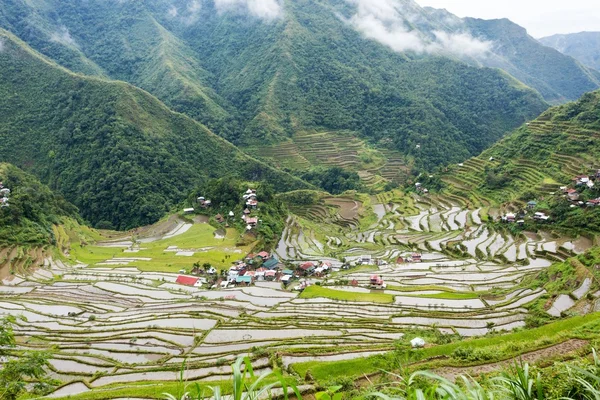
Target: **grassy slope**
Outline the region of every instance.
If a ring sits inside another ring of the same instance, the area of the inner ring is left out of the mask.
[[[231,174],[254,181],[265,180],[276,183],[279,190],[307,187],[304,183],[284,173],[279,172],[243,154],[233,146],[190,118],[171,111],[151,95],[127,84],[77,76],[43,58],[11,34],[0,30],[5,49],[0,53],[0,77],[5,84],[0,87],[0,109],[6,117],[0,127],[1,148],[0,157],[34,172],[80,208],[83,217],[93,223],[107,221],[119,228],[142,226],[156,221],[175,204],[182,200],[203,179]]]
[[[208,263],[217,268],[225,268],[230,266],[232,260],[250,252],[252,245],[239,247],[235,245],[240,235],[233,229],[228,229],[225,239],[214,239],[215,228],[207,224],[195,224],[184,234],[171,238],[149,243],[140,244],[141,250],[136,253],[124,253],[122,248],[103,247],[94,245],[82,246],[78,243],[71,245],[70,258],[72,262],[80,261],[92,267],[96,264],[109,260],[115,257],[122,257],[151,258],[151,261],[137,261],[128,265],[144,271],[156,271],[176,273],[181,269],[191,270],[193,263],[197,262],[201,264]],[[177,246],[180,250],[205,249],[200,251],[193,257],[177,256],[175,252],[164,252],[170,246]],[[226,256],[231,256],[231,259],[226,259]],[[125,236],[124,240],[130,239]]]
[[[598,340],[600,336],[597,330],[600,320],[600,312],[589,315],[576,317],[552,323],[539,328],[521,331],[509,334],[465,340],[445,345],[441,345],[413,351],[411,355],[411,362],[426,361],[419,363],[417,368],[422,370],[442,366],[466,366],[464,360],[458,360],[434,361],[434,357],[451,355],[455,349],[468,347],[488,352],[495,355],[488,362],[499,361],[516,357],[521,353],[547,347],[554,343],[560,343],[572,338],[577,338],[591,340]],[[390,353],[384,356],[376,356],[346,361],[322,363],[318,362],[309,362],[296,364],[292,367],[301,376],[305,376],[308,369],[317,382],[329,382],[333,379],[341,377],[355,378],[385,370],[396,369],[399,355]]]
[[[326,298],[335,300],[377,303],[385,303],[389,304],[393,303],[394,297],[391,295],[383,293],[359,293],[336,290],[315,285],[307,287],[301,294],[300,298],[308,299],[315,298]]]

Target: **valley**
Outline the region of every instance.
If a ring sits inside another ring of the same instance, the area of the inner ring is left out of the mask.
[[[511,20],[462,17],[409,0],[0,0],[0,400],[289,399],[301,400],[390,399],[597,400],[600,396],[600,228],[600,78],[596,32],[535,38]]]
[[[71,241],[68,254],[51,256],[36,270],[4,280],[1,289],[2,313],[18,316],[15,329],[21,348],[54,348],[50,362],[51,376],[64,383],[51,397],[87,398],[88,393],[137,393],[152,385],[175,386],[182,363],[186,364],[185,377],[208,386],[228,379],[231,364],[239,354],[250,354],[257,372],[271,371],[274,357],[288,369],[301,371],[352,362],[361,357],[379,357],[415,334],[435,343],[440,335],[452,341],[536,325],[536,320],[551,321],[556,317],[591,313],[586,321],[594,321],[600,308],[598,273],[581,267],[567,287],[547,289],[535,283],[541,273],[556,263],[584,254],[594,245],[595,238],[562,236],[548,232],[513,234],[485,223],[502,211],[497,207],[468,208],[451,195],[420,196],[396,191],[370,197],[365,195],[324,197],[318,205],[292,211],[275,254],[298,278],[287,286],[277,281],[287,273],[278,271],[276,281],[258,280],[250,287],[243,284],[222,290],[178,283],[183,268],[188,275],[193,263],[209,263],[227,271],[229,264],[245,257],[252,247],[236,247],[237,232],[230,231],[222,238],[206,220],[173,216],[156,225],[139,230],[135,236],[104,233],[102,240],[84,245]],[[301,265],[312,261],[314,266],[328,265],[331,273],[323,275],[306,274]],[[367,289],[374,274],[385,281],[385,290]],[[311,284],[301,292],[290,290],[304,281]],[[355,266],[345,270],[340,260]]]

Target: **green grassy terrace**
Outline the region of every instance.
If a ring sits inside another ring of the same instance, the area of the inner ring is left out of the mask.
[[[307,287],[301,294],[300,298],[308,299],[317,298],[325,298],[343,301],[364,302],[385,304],[389,304],[393,303],[394,298],[392,295],[383,293],[359,293],[349,292],[331,289],[315,285]]]

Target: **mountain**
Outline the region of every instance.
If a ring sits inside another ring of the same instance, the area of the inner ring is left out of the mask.
[[[0,83],[0,113],[2,120],[0,127],[0,158],[34,173],[79,208],[83,217],[94,224],[122,229],[145,225],[156,221],[175,205],[182,201],[199,184],[209,178],[230,175],[249,180],[263,180],[277,184],[279,191],[311,186],[296,178],[272,168],[246,155],[199,123],[184,115],[172,111],[150,94],[126,83],[74,74],[40,55],[12,34],[0,30]]]
[[[464,23],[468,30],[476,37],[493,43],[491,54],[480,61],[486,66],[500,68],[506,71],[521,81],[539,91],[546,100],[554,104],[558,104],[577,99],[584,93],[600,88],[600,72],[582,65],[574,59],[548,47],[543,46],[532,37],[528,35],[525,29],[506,19],[494,20],[486,20],[465,18]]]
[[[522,203],[532,200],[538,201],[543,210],[552,212],[554,220],[567,227],[598,232],[600,228],[600,208],[585,209],[570,206],[560,191],[560,187],[570,185],[575,177],[582,175],[595,175],[600,169],[600,90],[586,94],[578,101],[549,109],[538,118],[524,125],[510,134],[477,157],[469,159],[460,165],[454,165],[440,177],[452,193],[466,202],[486,207],[492,204]],[[588,190],[581,186],[579,190],[582,200],[588,200],[600,197],[600,185]]]
[[[570,34],[559,34],[542,38],[538,40],[546,46],[551,47],[559,51],[576,59],[583,64],[600,71],[600,32],[581,32]]]
[[[0,181],[4,189],[10,190],[5,206],[0,208],[0,247],[9,244],[31,244],[46,245],[54,242],[52,227],[61,223],[64,218],[79,219],[77,208],[68,202],[59,194],[55,193],[33,176],[8,163],[0,163]]]
[[[441,23],[433,18],[428,26],[421,28],[410,21],[417,11],[424,18],[429,18],[427,12],[408,0],[398,4],[405,9],[393,9],[414,31],[409,39],[416,40],[416,46],[406,49],[396,47],[365,30],[362,22],[372,17],[362,3],[334,0],[270,1],[259,9],[246,2],[167,0],[130,1],[80,0],[68,2],[53,0],[36,1],[12,0],[0,4],[0,24],[58,63],[75,71],[123,80],[147,90],[169,106],[205,124],[221,136],[242,147],[268,146],[257,153],[258,157],[281,153],[279,148],[270,146],[276,144],[301,147],[306,132],[344,132],[380,149],[396,151],[405,156],[404,165],[431,166],[462,159],[478,153],[512,129],[543,111],[547,106],[539,95],[505,73],[496,69],[482,68],[477,49],[461,55],[461,39],[481,47],[480,41],[452,31],[445,32]],[[566,71],[566,82],[575,82],[581,71]],[[598,86],[589,85],[583,88],[578,83],[571,85],[580,91]],[[387,173],[366,168],[363,174]],[[396,167],[384,153],[389,170]]]

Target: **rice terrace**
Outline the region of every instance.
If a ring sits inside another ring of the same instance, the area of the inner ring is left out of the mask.
[[[322,195],[314,206],[293,208],[275,253],[260,252],[260,263],[276,265],[269,276],[265,267],[248,274],[251,280],[239,280],[240,266],[252,263],[253,244],[239,245],[236,230],[212,227],[207,218],[172,215],[157,224],[127,233],[89,231],[85,242],[76,235],[61,238],[63,254],[47,257],[35,272],[6,278],[0,288],[2,313],[17,316],[15,330],[23,348],[52,348],[51,376],[63,383],[50,397],[84,398],[91,389],[112,394],[177,383],[182,363],[186,364],[185,378],[206,383],[228,380],[230,365],[240,354],[250,354],[257,372],[270,371],[276,362],[303,377],[310,371],[319,381],[336,374],[326,366],[348,363],[368,357],[365,372],[376,372],[378,358],[395,349],[398,343],[420,336],[429,344],[418,356],[425,361],[443,350],[436,343],[457,346],[456,338],[480,337],[493,332],[508,332],[557,317],[600,311],[600,287],[596,276],[574,258],[592,247],[594,238],[557,236],[547,232],[514,234],[485,223],[506,211],[492,206],[468,208],[463,200],[450,194],[428,195],[397,191],[371,196],[355,194],[334,197]],[[539,273],[554,268],[575,268],[575,276],[567,286],[551,292],[537,281]],[[542,348],[568,339],[558,326],[527,345]],[[191,273],[205,263],[217,267],[212,278],[206,271]]]
[[[586,0],[561,5],[535,0],[520,3],[459,0],[0,0],[0,400],[490,400],[600,400],[600,32],[579,32],[600,25],[600,1]]]

